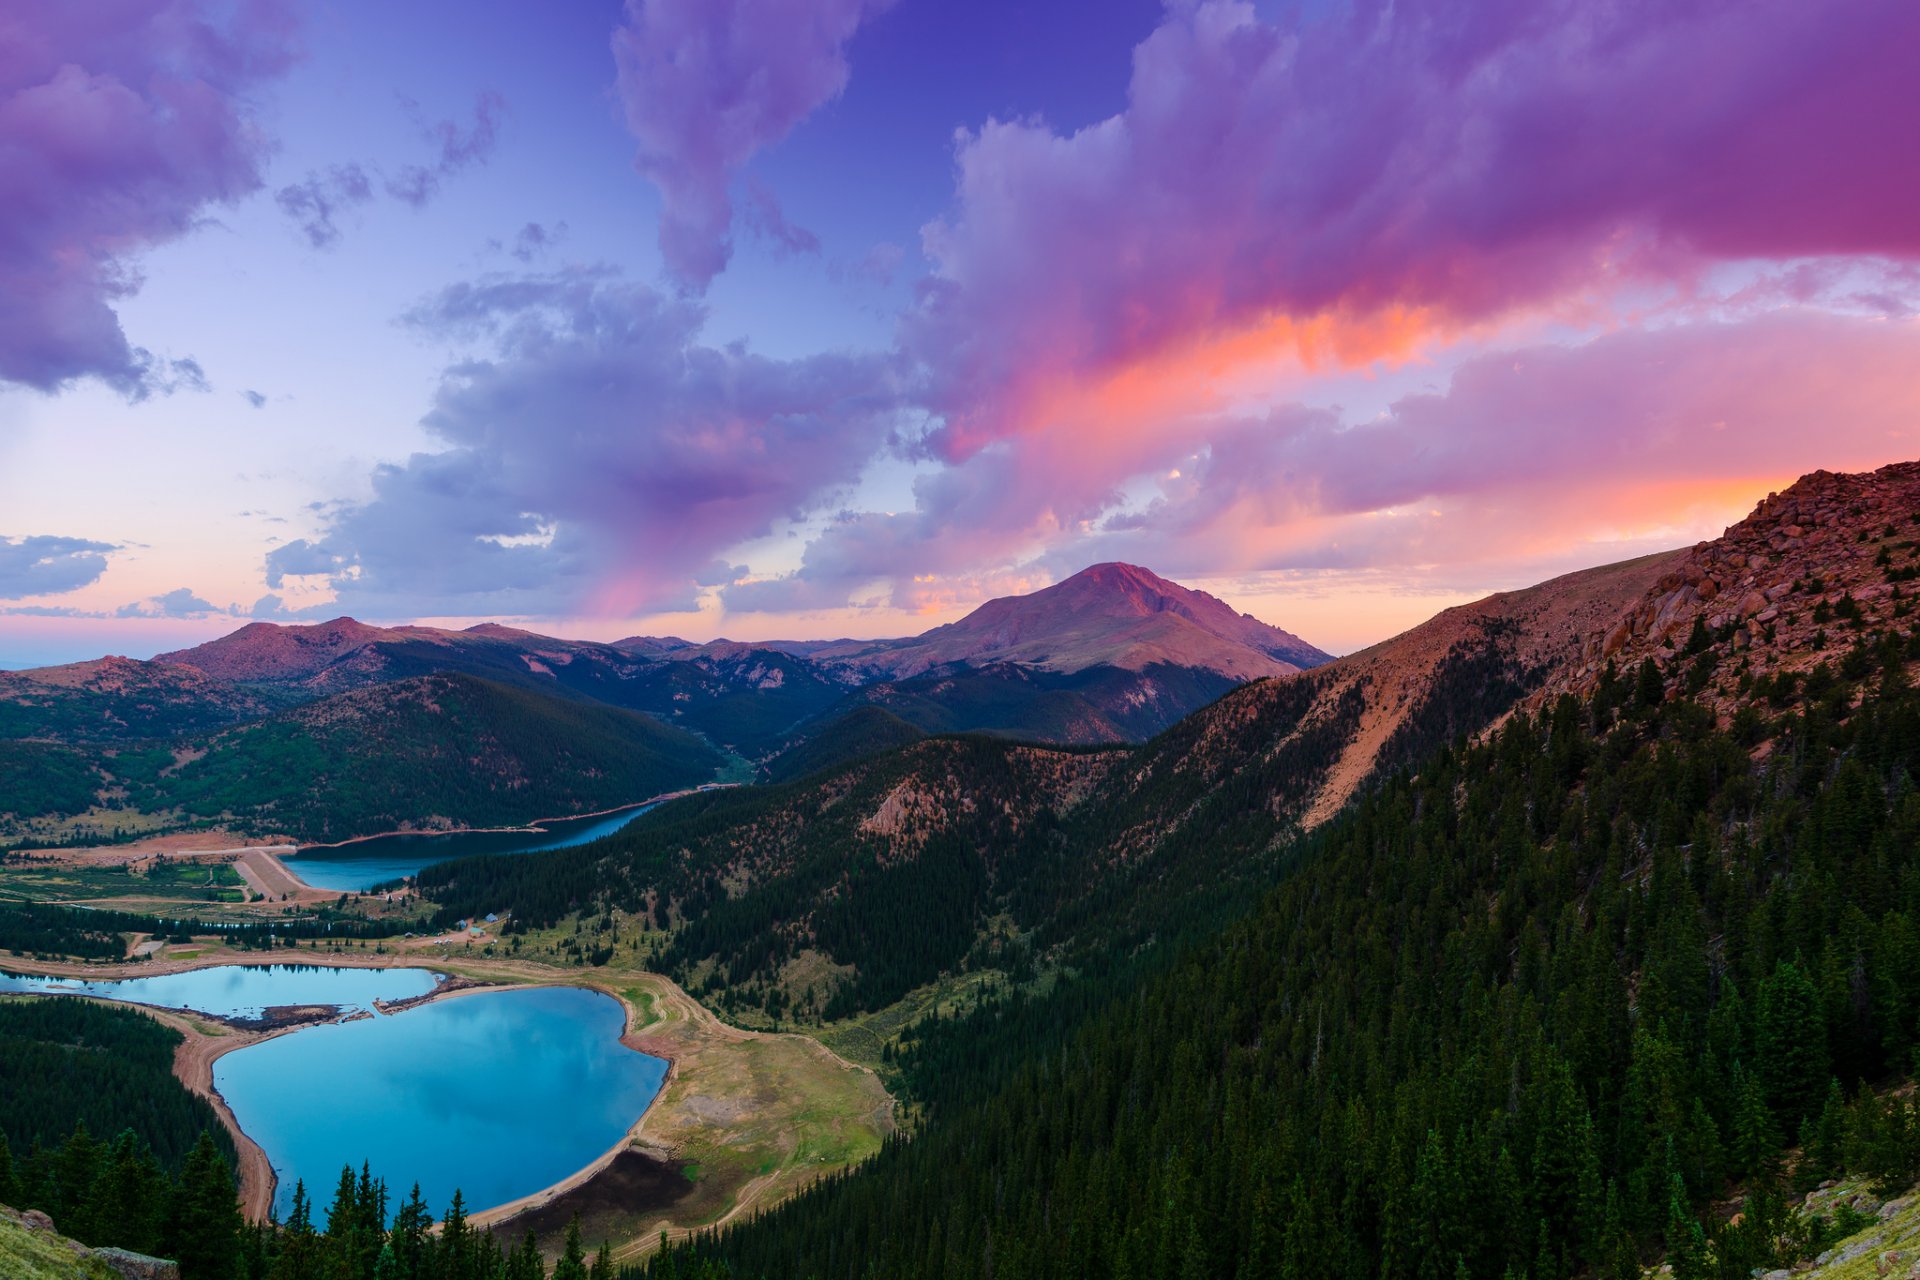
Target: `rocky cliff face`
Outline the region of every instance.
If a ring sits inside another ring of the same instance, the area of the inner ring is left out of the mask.
[[[1803,671],[1840,656],[1854,639],[1911,615],[1920,575],[1920,463],[1901,463],[1863,474],[1811,473],[1784,491],[1768,495],[1748,518],[1726,530],[1722,537],[1697,545],[1660,577],[1642,600],[1586,645],[1584,665],[1548,689],[1591,689],[1607,661],[1624,671],[1650,659],[1674,681],[1699,627],[1716,647],[1741,659],[1722,663],[1689,692],[1729,711],[1743,697],[1742,683],[1774,671]]]

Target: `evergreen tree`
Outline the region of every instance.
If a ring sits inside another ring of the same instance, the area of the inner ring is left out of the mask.
[[[552,1274],[552,1280],[589,1280],[589,1274],[581,1239],[579,1217],[577,1212],[570,1221],[566,1232],[562,1255],[555,1263]]]
[[[323,1280],[325,1270],[322,1259],[322,1249],[312,1224],[310,1201],[303,1181],[296,1180],[289,1216],[278,1235],[278,1254],[269,1273],[272,1280]]]
[[[524,1235],[518,1247],[507,1257],[503,1271],[502,1280],[547,1280],[546,1268],[533,1234],[530,1228]]]
[[[1802,1119],[1820,1107],[1829,1079],[1826,1020],[1818,991],[1799,965],[1782,959],[1759,987],[1755,1019],[1755,1046],[1757,1066],[1768,1101],[1787,1131],[1796,1132]]]
[[[183,1166],[165,1236],[165,1251],[179,1262],[181,1280],[233,1280],[239,1258],[241,1222],[234,1182],[228,1166],[209,1135],[203,1134]]]

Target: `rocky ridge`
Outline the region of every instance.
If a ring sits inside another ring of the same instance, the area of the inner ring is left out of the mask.
[[[1908,585],[1920,578],[1920,463],[1900,463],[1869,473],[1812,472],[1782,492],[1769,494],[1746,519],[1728,528],[1721,537],[1698,544],[1660,576],[1642,599],[1605,631],[1588,638],[1581,666],[1547,683],[1547,696],[1564,689],[1581,694],[1594,687],[1608,661],[1624,673],[1650,659],[1675,685],[1697,627],[1742,660],[1722,663],[1688,692],[1730,715],[1758,677],[1783,671],[1800,673],[1841,655],[1852,639],[1910,617],[1920,588]]]

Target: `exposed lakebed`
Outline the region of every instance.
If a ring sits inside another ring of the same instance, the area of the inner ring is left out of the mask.
[[[298,1179],[320,1204],[328,1203],[342,1166],[368,1163],[400,1199],[416,1181],[437,1218],[458,1188],[471,1212],[513,1201],[568,1178],[617,1145],[660,1090],[668,1063],[622,1045],[626,1014],[617,999],[578,987],[471,990],[383,1015],[375,1007],[431,994],[442,977],[426,969],[228,965],[152,977],[91,981],[0,974],[0,992],[89,995],[202,1012],[244,1023],[286,1006],[334,1005],[349,1013],[345,1020],[300,1028],[226,1053],[213,1063],[213,1080],[242,1130],[263,1149],[276,1174],[275,1209],[286,1214]]]
[[[646,804],[597,816],[545,821],[528,830],[388,834],[334,846],[308,846],[282,860],[290,871],[315,888],[354,894],[417,874],[423,867],[473,854],[515,854],[539,852],[585,844],[616,832],[658,804]]]

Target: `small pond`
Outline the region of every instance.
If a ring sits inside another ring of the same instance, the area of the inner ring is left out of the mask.
[[[224,1018],[259,1019],[269,1007],[295,1005],[333,1005],[345,1009],[372,1010],[375,999],[390,1002],[426,994],[438,984],[441,975],[420,968],[359,968],[287,964],[212,966],[185,972],[120,979],[95,980],[0,973],[0,993],[79,994],[173,1009],[189,1009]]]

